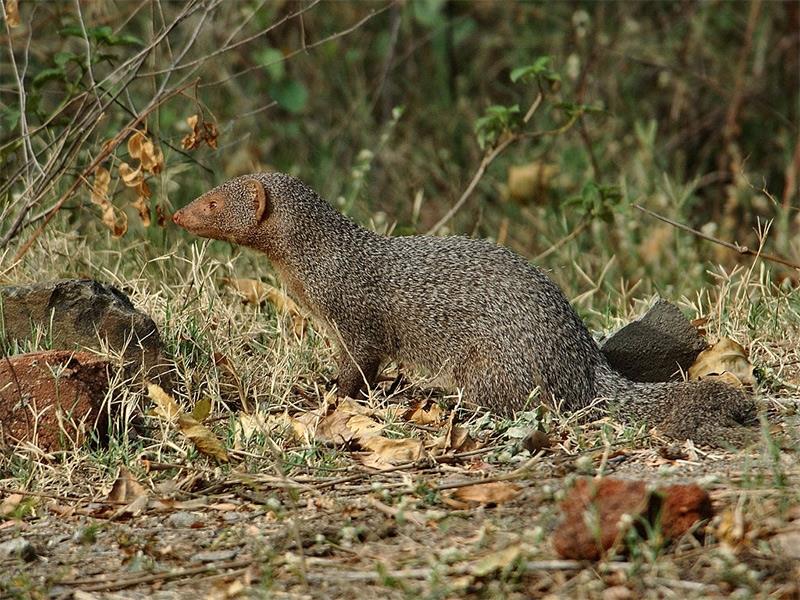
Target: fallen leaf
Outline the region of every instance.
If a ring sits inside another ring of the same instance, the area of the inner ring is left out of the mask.
[[[211,412],[212,405],[211,398],[205,397],[197,402],[192,410],[191,415],[196,421],[201,422],[205,420]]]
[[[366,457],[362,462],[367,465],[379,468],[419,460],[423,453],[423,445],[421,440],[411,438],[401,439],[391,439],[380,436],[374,436],[359,440],[360,445],[365,448],[371,450],[371,454]]]
[[[121,466],[119,470],[118,476],[113,485],[111,490],[105,500],[109,502],[129,504],[140,497],[148,495],[147,489],[137,481],[126,467]]]
[[[167,420],[171,420],[175,418],[182,412],[180,408],[173,398],[168,394],[159,386],[155,384],[148,384],[148,394],[150,398],[156,405],[156,413],[163,418]]]
[[[422,425],[428,425],[441,421],[443,414],[440,405],[433,400],[427,399],[415,402],[403,415],[403,419],[407,421]]]
[[[520,545],[512,545],[498,552],[493,553],[485,557],[473,565],[471,570],[473,574],[478,577],[484,577],[498,571],[502,571],[514,563],[522,554],[522,549]]]
[[[148,384],[148,395],[156,405],[156,414],[169,421],[174,421],[182,434],[193,443],[200,452],[226,462],[228,461],[228,455],[222,443],[210,429],[200,423],[192,416],[183,412],[171,396],[165,392],[160,386],[153,384]]]
[[[441,495],[444,502],[452,506],[462,509],[470,508],[482,505],[497,505],[508,501],[516,497],[520,493],[521,488],[513,483],[505,482],[490,482],[486,483],[480,483],[461,487],[449,492],[445,492]]]
[[[755,385],[754,366],[749,362],[747,352],[743,346],[729,338],[722,338],[710,348],[700,353],[688,371],[689,380],[698,380],[713,376],[722,376],[723,381],[735,385],[746,385],[751,386]]]
[[[21,494],[9,494],[0,504],[0,517],[8,517],[15,513],[15,512],[25,496]]]
[[[191,415],[185,414],[181,414],[178,418],[178,426],[183,435],[191,441],[200,452],[224,462],[228,461],[227,451],[221,442],[209,428],[196,421]]]
[[[236,292],[245,299],[247,303],[254,305],[261,305],[267,298],[267,291],[270,286],[258,280],[242,278],[222,278],[223,283]]]

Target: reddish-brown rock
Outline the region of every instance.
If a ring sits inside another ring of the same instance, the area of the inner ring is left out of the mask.
[[[83,442],[94,431],[100,440],[106,439],[107,422],[104,400],[108,386],[107,362],[90,353],[54,350],[13,356],[0,359],[0,445],[12,445],[22,441],[30,442],[47,451],[70,448]]]
[[[611,478],[578,480],[561,504],[563,519],[551,538],[556,552],[564,558],[583,560],[598,560],[603,553],[619,543],[631,526],[637,527],[643,535],[646,528],[641,526],[648,520],[651,526],[659,525],[664,539],[674,539],[687,531],[700,520],[710,518],[713,514],[710,498],[706,492],[694,484],[666,486],[651,492],[646,482]]]
[[[710,519],[713,515],[713,509],[710,498],[707,492],[695,484],[677,484],[656,490],[661,498],[660,516],[659,520],[662,533],[666,539],[673,539],[682,535],[700,520]]]
[[[564,518],[553,537],[553,544],[559,555],[568,558],[597,560],[604,551],[612,547],[627,529],[627,525],[620,523],[621,518],[627,514],[635,518],[646,511],[648,503],[647,486],[642,482],[608,478],[598,479],[579,479],[560,505]]]

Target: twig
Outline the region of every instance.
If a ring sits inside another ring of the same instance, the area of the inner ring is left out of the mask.
[[[256,562],[252,559],[242,559],[208,564],[199,566],[160,572],[121,579],[107,580],[103,578],[92,578],[65,580],[58,581],[59,585],[80,586],[82,591],[92,591],[117,590],[145,583],[162,582],[205,573],[212,571],[226,569],[239,569],[250,566]]]
[[[569,234],[558,241],[549,248],[533,258],[532,262],[537,262],[548,256],[579,235],[587,228],[590,222],[589,220],[583,220]]]
[[[800,270],[800,264],[791,261],[778,256],[756,251],[744,246],[738,244],[725,241],[703,233],[684,224],[680,223],[658,214],[634,203],[635,208],[647,214],[672,226],[693,234],[698,237],[725,247],[735,251],[743,255],[747,255],[773,262],[798,270]]]

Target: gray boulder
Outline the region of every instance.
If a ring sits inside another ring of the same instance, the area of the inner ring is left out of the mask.
[[[136,309],[125,294],[113,286],[86,279],[79,279],[0,287],[0,341],[4,342],[28,340],[36,334],[37,329],[47,336],[49,348],[70,350],[86,348],[100,350],[104,340],[111,349],[122,353],[126,376],[156,380],[165,387],[170,387],[170,365],[163,355],[162,343],[156,324],[148,315]]]

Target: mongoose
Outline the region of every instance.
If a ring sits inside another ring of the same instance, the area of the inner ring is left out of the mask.
[[[537,387],[546,399],[568,410],[583,409],[599,399],[619,418],[647,423],[670,437],[708,443],[739,438],[737,424],[751,420],[755,405],[743,392],[718,381],[643,384],[629,381],[612,369],[557,284],[545,273],[505,247],[483,240],[460,237],[409,236],[389,237],[364,229],[337,211],[301,181],[282,173],[260,173],[234,178],[209,191],[173,215],[174,223],[197,235],[227,241],[259,250],[268,256],[291,294],[320,321],[338,344],[339,394],[354,397],[367,385],[373,385],[382,362],[390,358],[444,376],[470,402],[506,415],[525,407],[532,391]]]

